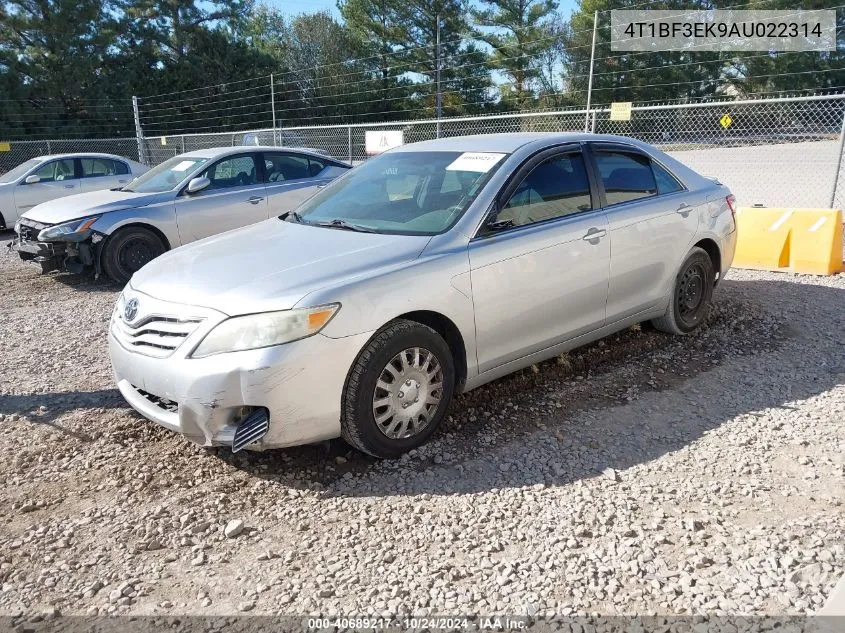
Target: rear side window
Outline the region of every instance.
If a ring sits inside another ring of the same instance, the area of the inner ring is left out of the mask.
[[[510,221],[513,226],[523,226],[592,209],[591,204],[589,182],[581,153],[574,153],[548,159],[535,167],[518,186],[496,218],[497,222]]]
[[[651,167],[651,161],[646,157],[639,154],[600,150],[595,152],[596,161],[601,179],[604,186],[607,204],[612,205],[657,195],[657,183]]]
[[[279,182],[307,178],[312,174],[308,158],[303,156],[288,154],[265,154],[265,176],[267,182]]]
[[[683,190],[683,186],[679,182],[672,174],[661,165],[652,161],[652,165],[657,185],[658,193],[661,195],[672,193]]]
[[[82,177],[86,178],[128,174],[128,168],[125,163],[111,159],[99,158],[82,158],[80,160],[82,167]]]

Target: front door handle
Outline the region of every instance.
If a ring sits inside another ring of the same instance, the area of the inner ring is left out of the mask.
[[[249,198],[246,201],[254,205],[264,200],[264,197],[254,196]]]
[[[583,240],[592,242],[596,240],[596,242],[607,235],[607,231],[604,229],[599,229],[594,227],[589,229],[587,233],[582,237]]]
[[[128,181],[125,179],[119,179],[118,182],[121,183],[125,183]]]
[[[64,188],[69,189],[73,189],[74,187],[74,185],[70,184],[68,185],[64,185]]]

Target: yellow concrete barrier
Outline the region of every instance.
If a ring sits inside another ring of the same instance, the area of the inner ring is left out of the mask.
[[[788,270],[793,272],[828,275],[843,271],[843,235],[842,212],[837,209],[803,209],[744,207],[738,210],[736,215],[738,234],[737,247],[733,263],[733,267],[769,270]]]

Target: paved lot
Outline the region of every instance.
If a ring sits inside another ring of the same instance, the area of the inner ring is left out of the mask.
[[[44,277],[7,254],[0,243],[0,481],[0,614],[27,612],[167,614],[301,613],[692,613],[797,614],[817,611],[845,569],[845,274],[826,279],[734,270],[716,294],[717,304],[705,330],[684,339],[673,338],[642,327],[494,383],[457,400],[447,423],[431,444],[406,459],[378,462],[351,451],[341,441],[259,455],[200,449],[135,415],[125,406],[111,381],[104,334],[118,288],[64,275]]]

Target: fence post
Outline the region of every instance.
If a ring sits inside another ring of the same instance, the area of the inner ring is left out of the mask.
[[[352,128],[350,124],[348,127],[348,146],[349,164],[351,165],[353,160],[353,156],[352,133]]]
[[[592,116],[591,133],[595,134],[596,132],[597,111],[593,109],[592,114]]]
[[[46,143],[47,143],[47,153],[48,155],[52,154],[51,145],[51,141],[48,139]]]
[[[181,135],[181,153],[185,153],[186,151],[185,138],[185,134]]]
[[[133,111],[136,135],[136,139],[138,146],[138,160],[143,164],[147,164],[144,158],[144,152],[143,147],[144,139],[140,121],[138,101],[137,97],[133,95],[132,97]]]
[[[591,94],[593,79],[593,75],[595,55],[595,51],[598,15],[598,11],[594,11],[594,25],[592,38],[592,42],[589,74],[586,106],[585,123],[584,131],[587,132],[589,128],[589,124],[591,100]]]
[[[270,88],[271,104],[272,116],[273,138],[273,145],[276,146],[276,116],[275,109],[274,86],[274,76],[272,72],[270,75]]]
[[[845,110],[844,108],[842,123],[839,138],[839,143],[837,155],[837,160],[830,200],[829,208],[834,208],[840,173],[843,153],[843,147],[845,147]]]

